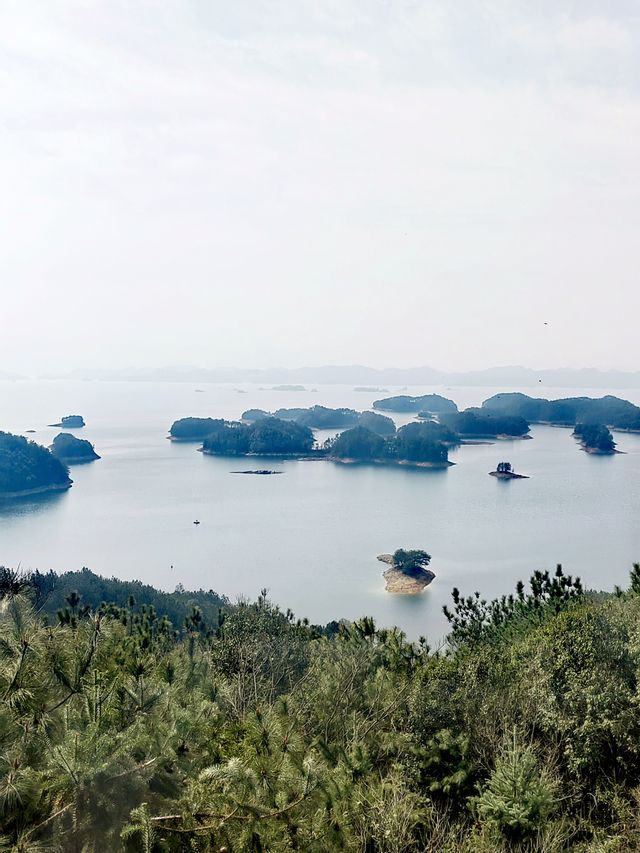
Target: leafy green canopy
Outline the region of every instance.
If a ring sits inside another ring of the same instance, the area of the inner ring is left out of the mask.
[[[574,435],[580,439],[585,448],[610,453],[615,450],[616,444],[610,431],[607,427],[601,424],[593,424],[577,423],[574,429]]]
[[[427,568],[431,561],[431,557],[425,550],[413,550],[397,549],[392,556],[393,560],[393,567],[409,575],[418,574]]]
[[[424,641],[409,643],[397,629],[378,629],[369,617],[320,630],[269,603],[263,591],[256,602],[226,607],[212,625],[196,606],[178,628],[152,606],[129,602],[90,607],[72,590],[57,616],[47,618],[31,578],[0,570],[0,835],[4,849],[17,851],[187,853],[292,851],[370,853],[511,853],[630,851],[640,846],[640,730],[638,674],[640,666],[640,566],[634,566],[630,591],[610,596],[586,594],[563,575],[533,575],[530,593],[481,605],[487,613],[500,613],[496,623],[481,617],[482,631],[459,631],[442,650],[431,651]],[[458,613],[466,625],[479,621],[474,604],[470,620]]]
[[[356,425],[359,418],[359,413],[352,409],[346,408],[330,408],[318,405],[307,408],[278,409],[274,414],[275,417],[285,420],[293,420],[302,425],[315,429],[338,429]]]
[[[615,428],[640,430],[640,408],[628,401],[608,394],[601,398],[593,398],[583,397],[548,400],[544,398],[534,398],[518,392],[509,392],[496,394],[483,402],[482,409],[488,412],[523,417],[531,422],[547,422],[559,425],[572,426],[579,422],[590,423],[602,423]]]
[[[94,449],[93,445],[87,439],[80,439],[69,433],[60,433],[54,439],[50,449],[54,456],[62,460],[82,458],[93,459],[99,458]]]
[[[526,436],[530,432],[529,422],[524,418],[520,416],[489,412],[474,408],[470,408],[459,413],[442,415],[440,419],[443,424],[462,437],[494,437],[500,435],[519,437]]]
[[[437,394],[429,394],[420,396],[399,395],[374,401],[373,408],[386,411],[405,412],[426,412],[437,414],[448,412],[453,413],[457,412],[457,406],[454,401]]]
[[[23,437],[0,431],[0,494],[49,487],[65,487],[71,485],[68,468],[47,449]]]
[[[418,463],[432,463],[444,465],[448,462],[447,446],[440,438],[445,435],[450,435],[444,428],[428,423],[415,423],[401,428],[393,435],[384,438],[361,426],[342,432],[337,438],[326,443],[325,449],[329,456],[339,459],[351,459],[359,461],[388,461]]]
[[[221,429],[206,438],[203,443],[203,452],[218,455],[271,454],[296,455],[308,453],[312,449],[314,442],[313,434],[309,428],[292,421],[286,421],[271,417],[259,419],[250,425],[235,423],[225,423]]]
[[[186,417],[175,421],[171,426],[169,432],[171,437],[175,439],[199,441],[197,440],[203,440],[208,436],[224,428],[226,422],[222,419],[192,417]]]
[[[462,597],[456,587],[452,590],[453,610],[444,605],[443,611],[451,627],[449,640],[454,644],[467,644],[494,638],[522,623],[537,622],[545,619],[550,612],[557,612],[571,602],[584,596],[580,579],[565,575],[560,564],[553,575],[546,571],[536,571],[530,579],[530,593],[526,592],[524,583],[518,582],[515,595],[503,596],[488,602],[476,591],[473,596]]]

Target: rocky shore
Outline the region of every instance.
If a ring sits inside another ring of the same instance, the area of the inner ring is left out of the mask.
[[[390,566],[383,574],[386,584],[385,588],[387,592],[406,595],[415,595],[420,593],[432,582],[435,577],[434,573],[428,569],[421,569],[420,571],[410,575],[405,573],[394,567],[392,554],[382,554],[376,558],[380,561]]]

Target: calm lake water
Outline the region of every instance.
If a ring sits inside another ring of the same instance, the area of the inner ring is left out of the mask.
[[[317,623],[372,614],[380,624],[401,626],[412,638],[424,633],[435,642],[447,631],[441,611],[455,585],[465,594],[479,589],[486,598],[509,592],[537,568],[553,569],[558,562],[593,588],[607,589],[626,584],[631,563],[640,559],[640,435],[614,434],[623,455],[596,457],[581,452],[567,429],[538,426],[532,428],[533,440],[463,447],[449,455],[456,465],[445,472],[370,466],[343,466],[325,462],[238,460],[203,456],[194,444],[176,444],[165,439],[172,420],[189,415],[237,418],[245,408],[322,405],[367,409],[382,393],[362,393],[345,386],[318,386],[318,393],[267,391],[252,387],[163,383],[25,381],[0,383],[0,429],[17,433],[35,429],[31,438],[47,446],[60,429],[43,426],[67,414],[82,413],[88,426],[74,433],[93,442],[102,460],[70,469],[75,485],[66,493],[0,504],[0,564],[45,570],[90,569],[109,576],[140,579],[163,589],[209,587],[230,597],[254,597],[266,586],[272,599]],[[386,594],[378,554],[401,547],[429,550],[436,579],[422,595],[410,599]],[[463,407],[477,404],[501,388],[409,388],[408,393],[444,393]],[[528,480],[500,482],[487,475],[504,458],[532,477]],[[520,389],[548,397],[576,395],[602,396],[607,390],[545,389]],[[249,467],[278,468],[284,475],[263,477],[229,473]],[[640,405],[640,390],[613,392]]]

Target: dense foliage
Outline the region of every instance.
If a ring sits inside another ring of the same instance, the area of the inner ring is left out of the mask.
[[[424,420],[417,422],[412,422],[401,427],[398,431],[398,436],[404,440],[408,440],[416,438],[427,439],[433,442],[441,442],[449,446],[456,446],[460,441],[460,436],[447,425],[441,422],[430,420]]]
[[[392,556],[394,568],[408,575],[419,574],[429,566],[432,557],[426,551],[419,549],[408,550],[404,549],[397,549]]]
[[[529,433],[530,429],[528,421],[520,416],[504,414],[497,412],[488,412],[478,408],[469,408],[459,413],[440,415],[440,421],[461,437],[495,437],[501,435],[521,437]]]
[[[31,587],[13,573],[0,575],[0,829],[3,849],[18,851],[186,853],[289,851],[375,853],[526,853],[633,851],[640,845],[640,725],[638,679],[640,660],[640,568],[636,566],[630,591],[613,596],[590,596],[561,572],[535,574],[529,593],[520,584],[515,595],[492,603],[455,593],[449,646],[432,653],[423,641],[412,645],[396,630],[378,630],[370,618],[322,632],[277,609],[262,594],[256,603],[233,607],[215,628],[195,609],[182,636],[151,607],[109,606],[85,609],[79,596],[70,593],[65,609],[47,626]]]
[[[582,444],[585,449],[592,450],[603,453],[614,453],[616,444],[610,431],[607,427],[601,424],[591,424],[577,423],[574,429],[574,435],[579,438]]]
[[[224,423],[222,428],[205,439],[203,443],[203,452],[215,455],[243,455],[247,454],[302,455],[311,451],[314,443],[314,437],[310,429],[293,421],[287,421],[272,417],[259,419],[249,425],[237,423]]]
[[[386,437],[391,436],[396,432],[396,427],[394,421],[390,418],[380,414],[368,411],[364,411],[359,414],[358,421],[359,425],[375,433],[380,436]]]
[[[313,446],[314,442],[313,434],[309,428],[296,422],[283,421],[276,418],[258,420],[250,429],[250,443],[249,448],[252,453],[300,454],[309,452]]]
[[[241,420],[247,422],[253,422],[262,418],[269,417],[271,416],[270,413],[261,409],[255,408],[244,411],[241,416]]]
[[[298,408],[280,409],[275,412],[273,416],[286,420],[292,420],[307,427],[314,429],[340,429],[352,426],[358,423],[359,413],[352,409],[346,408],[330,408],[318,405],[307,408]]]
[[[395,431],[395,425],[392,419],[372,412],[358,412],[352,409],[344,408],[330,408],[317,405],[309,408],[288,408],[280,409],[272,414],[260,409],[250,409],[242,413],[242,420],[246,422],[252,422],[269,417],[274,417],[284,420],[293,421],[313,429],[343,429],[358,425],[363,426],[382,436],[392,435]]]
[[[202,441],[210,435],[223,429],[225,425],[225,421],[220,419],[193,417],[187,417],[176,420],[172,425],[169,431],[171,437],[177,440]]]
[[[359,461],[377,461],[386,457],[386,444],[385,439],[363,426],[358,426],[341,433],[330,446],[330,455],[338,459],[351,459]]]
[[[394,439],[389,442],[389,456],[401,461],[444,465],[448,464],[448,445],[456,442],[456,438],[450,431],[437,424],[425,422],[408,424],[398,430]]]
[[[421,396],[413,396],[403,395],[395,396],[374,401],[373,408],[381,410],[399,412],[427,412],[435,414],[446,413],[453,413],[459,411],[454,401],[436,394],[428,394]]]
[[[523,417],[530,422],[545,422],[565,426],[573,426],[577,423],[605,424],[610,427],[624,429],[640,429],[640,408],[626,400],[609,395],[597,399],[585,397],[550,400],[542,398],[533,398],[521,393],[499,393],[483,402],[482,409],[490,412]]]
[[[100,458],[96,452],[93,445],[87,439],[79,439],[69,433],[60,433],[54,439],[50,448],[52,454],[63,462],[72,461],[88,461]]]
[[[44,447],[23,437],[0,431],[0,494],[27,491],[34,489],[55,488],[64,488],[71,485],[68,470],[65,465]]]
[[[67,606],[67,599],[74,593],[79,596],[83,604],[95,611],[106,601],[120,607],[128,607],[135,613],[141,612],[141,608],[153,608],[159,617],[167,617],[177,629],[182,628],[195,607],[199,610],[205,622],[210,626],[216,626],[220,608],[229,606],[229,599],[211,590],[186,590],[178,583],[174,591],[169,593],[137,580],[130,581],[103,577],[85,567],[81,570],[58,573],[51,571],[44,573],[37,571],[31,575],[30,582],[36,593],[38,604],[42,611],[53,616]]]
[[[338,459],[351,459],[361,461],[383,461],[403,463],[446,465],[448,461],[447,444],[442,441],[441,434],[450,434],[436,424],[424,423],[414,423],[401,428],[392,436],[384,438],[373,433],[365,427],[359,426],[343,432],[335,439],[325,443],[325,451],[330,457]]]

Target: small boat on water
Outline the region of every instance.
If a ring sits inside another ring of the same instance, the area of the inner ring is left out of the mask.
[[[200,523],[200,521],[196,519],[197,520],[194,520],[193,524],[195,525],[199,525]]]

